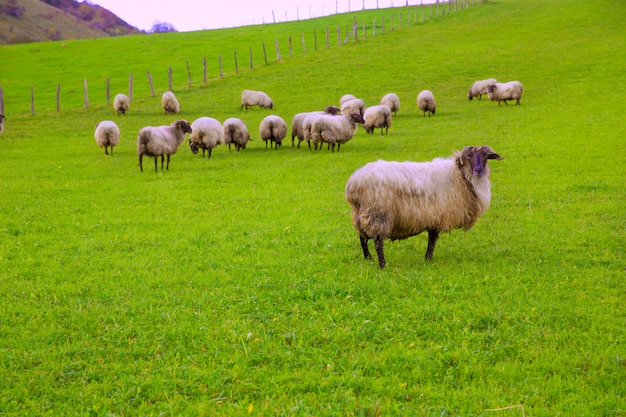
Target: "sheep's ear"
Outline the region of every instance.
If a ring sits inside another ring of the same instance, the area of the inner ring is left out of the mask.
[[[496,153],[489,153],[486,158],[489,159],[501,160],[504,159],[503,157]]]
[[[485,155],[486,159],[502,160],[503,158],[498,154],[493,151],[493,149],[488,146],[483,146],[481,150]]]

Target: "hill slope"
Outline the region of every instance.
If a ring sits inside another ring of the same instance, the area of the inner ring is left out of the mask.
[[[79,3],[69,0],[43,2],[38,0],[0,0],[0,44],[9,44],[56,40],[95,38],[136,33],[137,29],[131,26],[111,12],[99,6],[86,3]]]

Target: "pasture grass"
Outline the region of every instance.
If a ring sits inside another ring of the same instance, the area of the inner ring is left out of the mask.
[[[192,33],[0,47],[7,118],[0,144],[0,348],[1,412],[5,415],[342,415],[521,416],[521,405],[526,416],[617,416],[626,414],[624,247],[624,57],[623,3],[574,0],[555,2],[502,0],[339,47],[325,48],[199,85],[175,87],[182,109],[180,116],[163,116],[159,100],[138,87],[129,115],[120,119],[107,104],[94,100],[89,109],[82,109],[82,78],[110,76],[117,90],[125,91],[129,69],[159,68],[201,55],[206,46],[233,50],[261,32],[270,39],[298,34],[325,20]],[[424,261],[426,237],[386,243],[387,268],[363,259],[344,196],[344,185],[353,170],[374,159],[429,160],[469,145],[489,144],[506,159],[491,163],[492,206],[470,232],[452,232],[441,237],[431,262]],[[244,88],[264,90],[277,102],[273,112],[290,121],[293,114],[334,103],[349,92],[374,105],[386,92],[395,91],[403,103],[388,136],[368,135],[361,129],[338,153],[292,148],[288,138],[279,150],[267,150],[258,136],[258,124],[269,111],[239,111],[239,92]],[[193,155],[184,144],[172,158],[170,170],[154,172],[150,158],[138,172],[135,139],[140,127],[203,116],[243,118],[254,139],[241,153],[217,147],[210,161]],[[492,76],[523,81],[525,91],[521,106],[499,106],[486,100],[467,102],[466,93],[473,80]],[[72,80],[80,87],[59,115],[51,101],[31,116],[28,102],[16,94],[34,84],[36,92]],[[109,157],[93,141],[94,125],[105,118],[118,122],[123,140]],[[433,90],[438,104],[436,116],[424,118],[414,104],[420,90]],[[358,12],[371,22],[376,11]]]

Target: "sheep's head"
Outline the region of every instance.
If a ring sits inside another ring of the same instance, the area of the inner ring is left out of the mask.
[[[487,91],[488,93],[492,93],[496,91],[497,86],[494,84],[489,84],[487,87]]]
[[[186,133],[192,133],[192,130],[190,124],[185,120],[177,120],[175,123],[175,124],[178,128],[182,130],[183,134]]]
[[[353,122],[355,123],[364,124],[365,122],[363,116],[359,113],[353,113],[350,115]]]
[[[337,106],[331,105],[329,106],[327,106],[324,110],[324,112],[333,115],[337,115],[339,112],[339,108],[338,110]]]
[[[478,146],[480,147],[466,146],[457,156],[457,165],[459,169],[463,169],[464,167],[469,165],[472,174],[479,178],[488,173],[487,162],[488,159],[502,160],[503,158],[498,154],[493,151],[493,149],[488,146]]]
[[[198,153],[198,148],[199,150],[198,144],[196,142],[192,142],[190,138],[189,143],[189,145],[191,150],[194,155]]]

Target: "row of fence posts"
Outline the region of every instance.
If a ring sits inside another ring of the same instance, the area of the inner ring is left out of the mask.
[[[359,29],[355,16],[352,26],[348,25],[346,29],[346,36],[342,43],[347,43],[352,36],[357,42]],[[461,1],[461,7],[469,8],[469,1],[474,5],[476,0],[450,0],[448,4],[448,13],[452,13],[452,3],[454,3],[454,11],[457,11],[457,3]],[[84,107],[89,109],[88,81],[84,78]],[[60,113],[60,104],[61,84],[57,84],[56,95],[56,110]],[[168,81],[169,91],[173,91],[173,71],[171,65],[168,69]],[[151,97],[156,97],[151,73],[147,70],[147,76],[150,88]],[[31,114],[35,115],[35,97],[34,87],[31,85]],[[111,105],[110,88],[110,78],[106,78],[106,92],[107,104]],[[421,4],[416,6],[414,20],[418,21],[417,7],[421,7],[421,22],[425,22],[425,13],[424,8]],[[207,84],[207,59],[203,56],[203,82]],[[191,71],[188,59],[186,63],[188,87],[192,87]],[[278,39],[275,39],[276,62],[281,62],[281,56]],[[132,102],[133,94],[133,74],[131,73],[129,79],[129,98]],[[220,78],[224,78],[222,54],[218,55]],[[0,114],[4,114],[4,100],[2,87],[0,87]],[[330,48],[330,34],[328,26],[325,31],[325,41],[326,49]],[[249,50],[249,63],[250,69],[254,70],[252,46]],[[292,37],[289,36],[288,41],[290,58],[293,58],[293,46]],[[235,73],[239,74],[237,51],[234,50],[234,59]],[[337,25],[337,45],[341,45],[341,27]],[[303,53],[306,54],[305,34],[302,32],[301,41]],[[265,66],[268,65],[266,45],[262,43]],[[314,51],[318,50],[317,30],[314,30]],[[374,38],[376,35],[377,22],[375,18],[372,26]],[[362,37],[366,39],[366,23],[362,24]],[[385,21],[384,16],[381,21],[381,32],[385,33]],[[407,25],[410,24],[411,9],[407,13]],[[430,17],[432,21],[433,8],[431,3],[429,7]],[[436,15],[439,15],[439,3],[436,3]],[[394,31],[393,18],[391,18],[391,30]],[[399,23],[402,27],[402,15],[400,14]],[[442,11],[445,15],[445,7]]]

